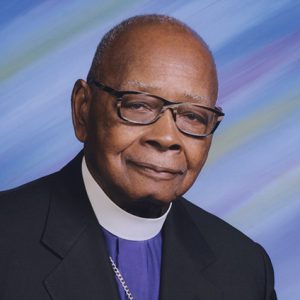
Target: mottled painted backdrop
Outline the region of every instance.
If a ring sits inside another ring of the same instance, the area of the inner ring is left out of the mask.
[[[276,283],[279,299],[300,300],[300,239],[299,235],[300,221],[300,54],[300,1],[211,0],[195,1],[107,1],[103,0],[67,1],[49,1],[23,0],[19,1],[1,1],[0,20],[0,190],[13,187],[58,169],[77,153],[82,146],[76,140],[73,134],[70,116],[70,95],[74,81],[78,78],[85,78],[98,41],[109,28],[124,18],[141,13],[162,13],[177,17],[191,26],[203,36],[210,46],[215,56],[219,72],[220,84],[219,104],[223,106],[227,116],[215,136],[213,147],[208,163],[187,197],[200,206],[220,216],[246,233],[265,247],[271,256],[276,273]]]

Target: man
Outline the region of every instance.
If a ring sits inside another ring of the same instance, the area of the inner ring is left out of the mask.
[[[272,267],[267,255],[262,248],[226,223],[195,206],[181,197],[193,184],[206,160],[214,132],[224,115],[215,105],[217,94],[217,77],[213,58],[208,48],[199,36],[188,27],[177,20],[166,16],[149,15],[136,17],[126,20],[106,34],[96,52],[87,80],[77,80],[72,93],[72,110],[75,133],[78,139],[84,143],[84,150],[60,172],[1,194],[1,240],[0,299],[139,299],[173,299],[241,300],[276,299],[274,288]]]

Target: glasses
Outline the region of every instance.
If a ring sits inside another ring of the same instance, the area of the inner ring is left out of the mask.
[[[138,91],[122,91],[116,90],[97,81],[89,81],[88,83],[93,85],[115,97],[117,101],[117,110],[120,118],[130,123],[142,125],[146,125],[151,124],[158,120],[166,110],[170,109],[177,127],[181,132],[194,137],[205,137],[213,134],[224,117],[221,107],[215,107],[213,108],[190,102],[175,102],[169,101],[161,97],[147,93]]]

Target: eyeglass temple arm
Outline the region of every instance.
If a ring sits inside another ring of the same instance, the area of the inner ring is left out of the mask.
[[[114,89],[104,85],[101,83],[97,81],[91,80],[87,82],[90,84],[92,84],[104,91],[105,91],[114,96],[118,97],[122,94],[120,92]]]

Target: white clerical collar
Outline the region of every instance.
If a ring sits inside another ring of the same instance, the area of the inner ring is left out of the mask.
[[[151,239],[160,232],[173,203],[171,203],[166,213],[158,218],[144,218],[133,215],[125,211],[115,204],[104,192],[92,176],[86,165],[85,157],[83,157],[82,164],[82,175],[86,191],[96,216],[100,225],[113,234],[121,238],[129,240],[139,241]]]

